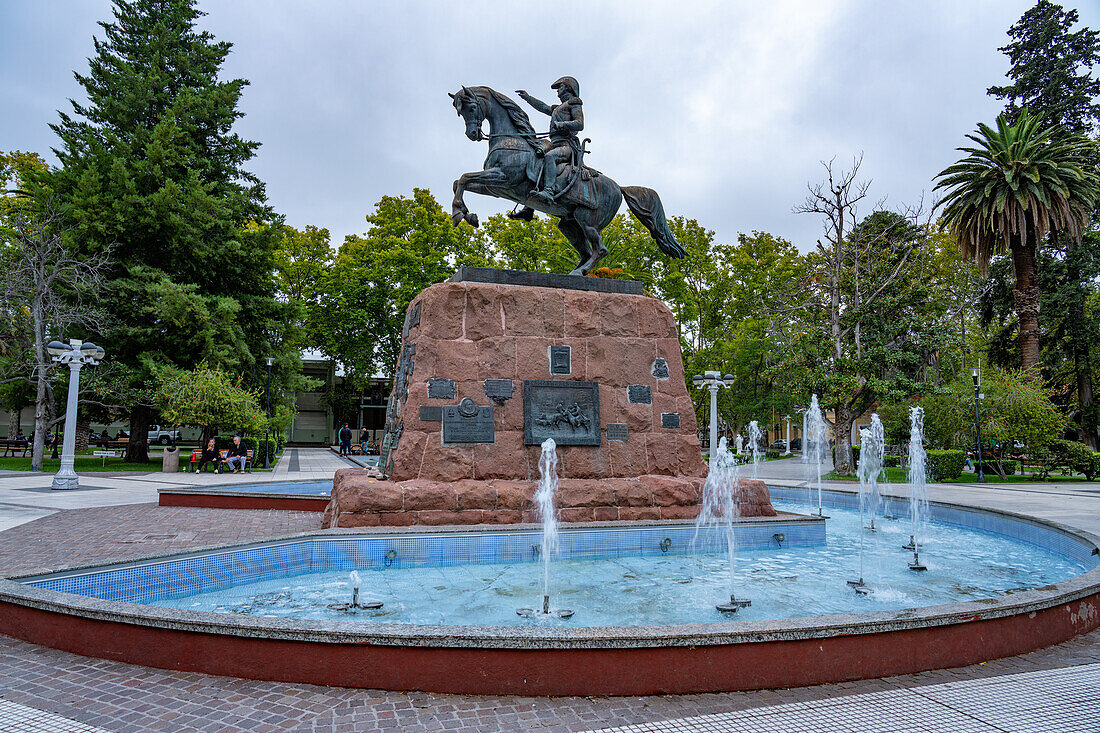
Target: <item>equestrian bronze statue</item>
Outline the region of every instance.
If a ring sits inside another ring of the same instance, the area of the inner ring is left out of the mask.
[[[462,197],[466,191],[515,201],[525,207],[512,217],[530,220],[536,210],[559,218],[557,226],[580,255],[578,266],[569,274],[586,275],[608,253],[599,233],[612,221],[624,199],[635,217],[646,227],[663,253],[678,259],[686,254],[669,229],[660,198],[654,190],[642,187],[620,187],[613,179],[583,164],[585,149],[577,134],[583,127],[583,115],[577,80],[564,76],[553,85],[561,103],[551,106],[520,90],[519,95],[535,109],[551,117],[549,134],[537,134],[524,110],[510,98],[486,86],[463,87],[450,96],[459,115],[466,123],[466,136],[473,141],[489,140],[489,151],[482,170],[463,174],[455,182],[451,216],[456,227],[463,220],[477,227],[478,217],[469,211]],[[489,132],[484,134],[483,123],[488,121]]]

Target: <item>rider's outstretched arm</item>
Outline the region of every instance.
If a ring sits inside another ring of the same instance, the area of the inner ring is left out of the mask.
[[[524,90],[517,90],[517,94],[536,110],[545,114],[551,115],[553,110],[550,106],[538,99],[533,97]]]

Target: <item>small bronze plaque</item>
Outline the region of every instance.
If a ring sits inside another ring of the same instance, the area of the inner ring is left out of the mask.
[[[609,441],[628,442],[628,425],[623,423],[608,423],[606,427],[606,439]]]
[[[495,433],[492,406],[479,406],[470,399],[465,397],[458,405],[451,405],[442,407],[443,443],[495,443]]]
[[[420,408],[420,413],[419,417],[420,421],[442,421],[442,406],[432,406],[422,405]]]
[[[484,382],[485,395],[491,399],[503,401],[511,398],[515,389],[512,379],[486,379]]]
[[[652,399],[651,390],[648,385],[628,385],[628,402],[632,404],[652,404]]]
[[[677,429],[681,427],[680,413],[661,413],[661,427],[668,429]]]
[[[553,375],[567,375],[571,374],[571,347],[566,345],[551,345],[549,349],[550,373]]]
[[[428,397],[434,399],[455,399],[455,384],[453,380],[440,378],[432,378],[427,381]]]
[[[669,374],[667,361],[663,358],[657,358],[654,362],[651,372],[654,377],[661,380],[665,380],[669,378]]]
[[[526,445],[540,445],[548,438],[553,438],[558,445],[598,445],[602,443],[598,384],[594,382],[543,380],[524,380],[524,416]]]

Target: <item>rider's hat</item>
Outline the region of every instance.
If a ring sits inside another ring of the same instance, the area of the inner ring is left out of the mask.
[[[579,84],[576,79],[570,76],[564,76],[555,81],[551,86],[552,89],[556,90],[560,87],[565,86],[569,88],[575,96],[579,96]]]

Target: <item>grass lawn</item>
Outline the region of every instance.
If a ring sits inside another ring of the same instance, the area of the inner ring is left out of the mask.
[[[1045,481],[1034,475],[1009,474],[1003,482],[996,472],[985,472],[986,483],[1017,483],[1082,482],[1088,481],[1085,477],[1080,475],[1068,476],[1052,475]],[[896,484],[908,482],[907,469],[889,467],[885,469],[887,482]],[[964,471],[959,478],[941,481],[941,483],[977,483],[976,474]],[[831,472],[822,476],[824,480],[858,481],[858,477],[854,475],[840,475]]]
[[[122,471],[145,472],[160,471],[161,463],[158,457],[146,463],[127,463],[120,457],[106,459],[99,457],[79,455],[75,457],[74,467],[77,472],[103,472]],[[31,456],[24,457],[0,457],[0,470],[31,471]],[[56,473],[60,466],[60,459],[54,460],[47,457],[43,462],[43,473]]]

